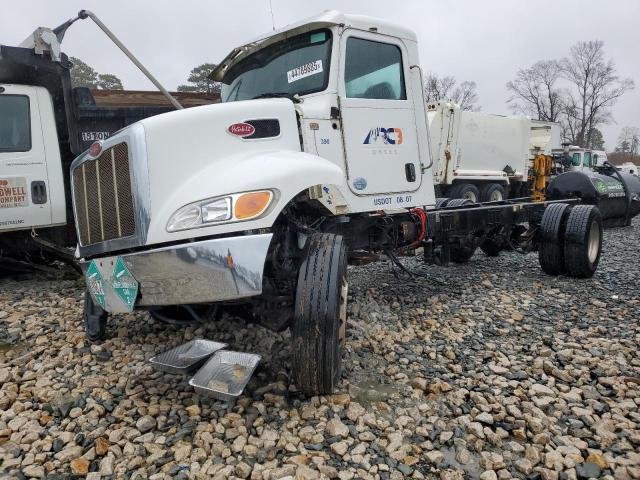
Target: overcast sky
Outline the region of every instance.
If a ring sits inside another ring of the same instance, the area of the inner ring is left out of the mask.
[[[528,66],[541,59],[559,58],[567,54],[571,45],[580,40],[600,39],[604,41],[607,55],[614,59],[620,76],[634,78],[638,88],[623,97],[614,108],[615,124],[603,127],[607,150],[614,148],[620,128],[627,125],[640,126],[640,92],[640,0],[458,0],[454,1],[384,0],[320,0],[314,1],[272,0],[276,28],[329,9],[380,17],[409,27],[417,32],[422,69],[478,82],[479,104],[486,113],[508,114],[506,82],[513,78],[517,68]],[[191,68],[205,62],[217,63],[234,47],[273,29],[268,0],[223,1],[185,0],[176,1],[162,0],[67,0],[61,1],[39,0],[22,1],[0,0],[0,44],[17,45],[38,26],[55,27],[84,7],[97,14],[167,88],[172,90],[185,81]],[[71,27],[63,43],[63,49],[67,54],[81,58],[101,73],[112,73],[120,77],[126,89],[153,89],[152,85],[88,19]]]

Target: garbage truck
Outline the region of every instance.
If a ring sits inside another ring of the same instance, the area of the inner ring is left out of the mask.
[[[434,161],[433,176],[438,196],[453,198],[465,198],[475,202],[501,201],[505,198],[531,197],[533,160],[540,154],[551,156],[552,150],[560,147],[560,124],[535,120],[526,117],[497,115],[463,110],[456,103],[441,101],[427,105],[431,149]]]
[[[488,255],[498,255],[503,250],[536,251],[543,272],[587,278],[595,274],[602,250],[602,220],[596,205],[584,205],[577,199],[531,202],[508,200],[486,203],[436,197],[434,159],[429,150],[429,123],[416,35],[407,28],[370,17],[329,11],[235,47],[217,66],[209,78],[222,83],[221,103],[162,114],[141,120],[94,144],[74,160],[70,173],[78,241],[77,256],[86,277],[84,321],[89,339],[99,340],[108,334],[109,316],[140,309],[158,312],[184,304],[193,312],[205,305],[243,304],[253,310],[254,320],[276,330],[291,329],[292,371],[296,386],[307,395],[332,393],[338,385],[347,324],[348,262],[372,262],[384,257],[406,270],[398,255],[420,249],[426,263],[468,262],[479,247]],[[217,383],[202,376],[223,375],[223,364],[197,375],[199,384],[216,391]]]

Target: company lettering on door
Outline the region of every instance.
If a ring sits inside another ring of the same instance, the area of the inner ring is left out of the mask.
[[[23,207],[28,205],[26,183],[26,178],[22,177],[12,178],[0,179],[0,208],[8,208]]]

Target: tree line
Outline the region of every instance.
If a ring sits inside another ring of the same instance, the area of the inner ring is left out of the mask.
[[[605,57],[604,42],[599,40],[579,41],[571,47],[568,55],[560,59],[539,61],[529,67],[518,69],[515,78],[505,86],[511,95],[507,102],[514,112],[526,114],[543,121],[559,122],[562,128],[563,140],[577,146],[589,148],[603,148],[602,136],[598,128],[613,121],[612,108],[623,95],[635,87],[632,79],[619,77],[613,59]]]

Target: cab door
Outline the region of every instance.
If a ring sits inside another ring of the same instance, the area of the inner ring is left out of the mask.
[[[341,58],[339,90],[343,137],[349,187],[355,195],[372,195],[386,193],[413,192],[420,187],[422,175],[414,106],[411,89],[405,79],[409,77],[406,50],[402,40],[377,34],[347,29],[341,37]]]
[[[34,87],[15,85],[5,85],[0,87],[0,230],[14,230],[36,226],[45,226],[51,224],[52,218],[49,196],[47,169],[40,117],[37,91]]]

